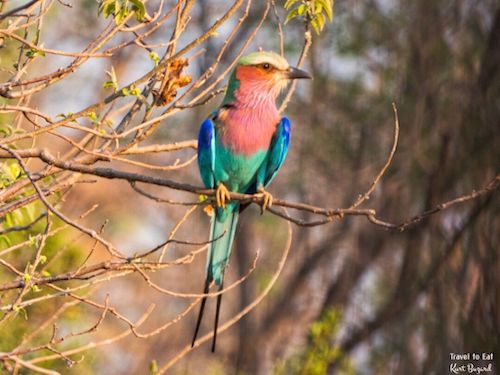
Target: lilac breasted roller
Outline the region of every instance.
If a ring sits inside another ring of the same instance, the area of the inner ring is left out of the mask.
[[[239,201],[230,200],[229,192],[256,194],[261,197],[263,210],[272,205],[272,197],[265,189],[275,177],[286,157],[291,133],[291,123],[287,117],[281,117],[276,106],[276,99],[291,79],[311,78],[309,74],[299,69],[291,67],[284,58],[274,52],[254,52],[240,58],[231,74],[225,96],[220,107],[212,113],[201,125],[198,138],[198,163],[202,181],[207,188],[216,189],[216,205],[211,222],[210,242],[207,259],[204,293],[207,294],[213,281],[220,291],[223,287],[224,272],[228,264],[239,214],[243,207]],[[215,351],[219,314],[222,294],[218,294],[217,300],[212,351]],[[202,298],[199,315],[192,343],[194,345],[200,327],[207,296]]]

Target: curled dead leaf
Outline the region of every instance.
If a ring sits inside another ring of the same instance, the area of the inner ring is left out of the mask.
[[[184,58],[179,58],[170,62],[164,72],[157,78],[163,82],[159,90],[154,90],[153,93],[157,105],[163,106],[173,101],[177,94],[177,90],[187,85],[192,82],[192,77],[189,75],[182,75],[183,69],[188,66],[188,60]]]

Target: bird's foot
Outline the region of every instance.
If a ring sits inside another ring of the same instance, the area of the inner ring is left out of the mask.
[[[218,207],[220,207],[225,208],[226,204],[226,200],[230,200],[230,195],[229,191],[222,182],[217,186],[216,193],[216,203]]]
[[[273,196],[268,192],[262,188],[258,190],[258,193],[254,194],[254,196],[260,199],[262,199],[261,212],[262,213],[268,208],[272,206],[273,202]]]

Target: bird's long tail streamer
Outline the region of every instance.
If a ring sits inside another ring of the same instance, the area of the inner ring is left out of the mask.
[[[198,334],[202,319],[207,298],[207,296],[203,296],[201,302],[200,308],[197,321],[196,326],[191,345],[191,347],[193,347],[195,343]],[[203,294],[207,294],[209,291],[210,282],[208,278],[207,278],[205,282],[204,291],[203,289]]]
[[[216,345],[217,333],[219,317],[220,309],[222,298],[222,294],[219,294],[217,297],[216,311],[215,316],[214,328],[214,332],[211,352],[215,352]],[[219,287],[220,292],[223,288],[223,282]]]
[[[207,263],[206,277],[204,289],[204,294],[209,293],[210,285],[214,280],[220,292],[223,288],[223,281],[224,271],[229,261],[230,256],[239,214],[239,208],[237,204],[225,209],[216,209],[212,220],[210,241],[211,240]],[[212,352],[215,351],[219,317],[222,298],[222,294],[218,294],[217,300],[212,347]],[[203,296],[201,302],[200,309],[195,331],[191,345],[193,347],[195,343],[201,324],[207,297]],[[225,212],[222,210],[231,210]]]

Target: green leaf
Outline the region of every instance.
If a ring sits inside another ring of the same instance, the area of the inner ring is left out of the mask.
[[[106,18],[107,18],[113,14],[114,14],[115,10],[115,5],[116,4],[112,3],[105,6],[103,13],[105,17]]]
[[[35,218],[37,213],[37,208],[35,204],[29,204],[24,207],[24,211],[26,214],[28,218],[29,223],[30,222],[34,221]]]
[[[22,312],[25,319],[26,320],[28,320],[28,316],[26,310],[24,308],[17,306],[16,307],[15,305],[14,310],[17,313]]]
[[[133,11],[137,20],[142,21],[147,15],[145,6],[143,0],[101,0],[100,4],[98,8],[98,15],[103,14],[105,18],[113,16],[115,23],[119,24]]]
[[[129,9],[125,7],[121,7],[121,8],[119,11],[115,12],[115,16],[114,18],[115,22],[117,25],[122,23],[123,20],[127,17],[129,13]]]
[[[316,19],[318,23],[321,32],[322,29],[323,30],[325,23],[325,17],[322,13],[316,15]]]
[[[12,245],[12,241],[11,240],[8,236],[4,235],[1,235],[0,238],[0,243],[3,242],[5,243],[6,247],[10,247]]]
[[[18,213],[17,209],[16,211],[10,213],[5,216],[5,221],[6,227],[11,227],[15,225],[15,218],[14,216]]]
[[[32,292],[40,292],[41,290],[37,285],[33,285],[31,288]]]
[[[320,30],[319,25],[316,19],[313,19],[310,23],[317,35],[321,34],[320,33]]]
[[[150,60],[151,58],[152,62],[153,60],[156,67],[159,63],[160,61],[160,58],[156,52],[152,51],[149,54]]]
[[[88,111],[90,112],[87,112],[86,116],[92,123],[96,123],[98,122],[98,118],[97,114],[93,111]]]
[[[0,133],[5,135],[7,137],[11,135],[13,131],[13,127],[7,124],[0,127]]]
[[[158,373],[158,365],[156,360],[152,360],[149,364],[149,371],[150,375],[154,375]]]
[[[133,4],[132,6],[132,10],[135,11],[135,14],[137,21],[142,21],[144,18],[146,14],[146,11],[144,3],[140,0],[131,0],[129,1]]]
[[[22,170],[17,162],[13,162],[8,165],[8,171],[10,175],[10,176],[14,181],[19,177],[21,176],[22,172]]]
[[[30,233],[29,238],[30,247],[31,246],[38,248],[39,242],[39,237],[37,236],[32,236]]]
[[[39,56],[45,56],[45,52],[34,48],[32,48],[27,51],[26,51],[25,55],[29,58],[33,58]]]
[[[5,187],[10,185],[20,178],[24,173],[17,162],[18,161],[10,160],[0,164],[0,187]],[[15,210],[13,214],[15,215],[19,215],[19,210]]]
[[[123,7],[122,6],[122,1],[124,0],[114,0],[114,10],[113,14],[115,14],[115,15],[121,12]]]
[[[285,10],[286,9],[289,9],[290,7],[296,3],[297,3],[298,0],[287,0],[284,5]]]
[[[299,15],[303,15],[305,14],[307,10],[307,6],[305,4],[301,4],[297,9],[297,14]]]
[[[115,9],[115,0],[104,0],[102,1],[101,1],[99,6],[98,9],[98,15],[103,14],[105,18],[107,18],[114,13]]]
[[[117,92],[118,90],[118,82],[115,70],[114,71],[114,67],[111,67],[111,71],[105,71],[109,78],[109,80],[103,83],[103,88],[113,88],[114,92]]]
[[[113,120],[109,119],[105,119],[107,120],[104,120],[103,124],[109,127],[110,128],[112,128],[113,122]]]
[[[105,82],[104,81],[103,86],[102,84],[103,88],[111,88],[116,92],[118,89],[117,83],[110,80]]]
[[[315,2],[317,3],[314,3],[314,14],[316,15],[322,13],[323,9],[323,5],[319,2]]]
[[[321,5],[324,10],[329,22],[332,22],[333,18],[333,0],[316,0],[316,3]]]
[[[284,23],[286,24],[292,19],[298,16],[298,8],[297,8],[288,13],[288,14],[286,18]]]
[[[134,85],[131,85],[130,88],[130,95],[136,96],[140,96],[141,94],[141,90]]]

